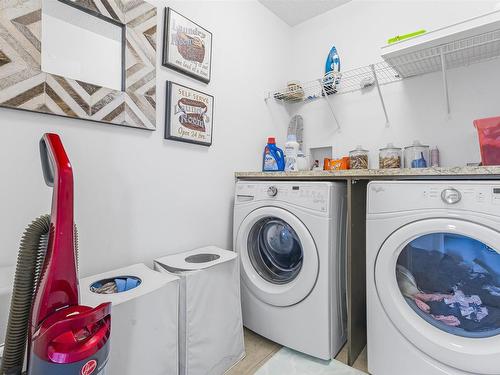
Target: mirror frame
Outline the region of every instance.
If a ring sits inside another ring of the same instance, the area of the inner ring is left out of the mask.
[[[41,68],[41,50],[43,46],[41,39],[42,0],[0,1],[0,106],[62,116],[150,130],[156,130],[156,58],[157,12],[156,7],[142,0],[90,0],[60,1],[103,19],[123,25],[125,30],[123,63],[124,67],[124,92],[43,72]]]

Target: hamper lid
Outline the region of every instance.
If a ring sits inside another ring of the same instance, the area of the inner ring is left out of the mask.
[[[146,266],[147,265],[141,263],[126,267],[87,277],[79,280],[79,286],[82,303],[91,306],[96,306],[104,302],[111,302],[114,306],[153,292],[163,287],[167,284],[174,282],[177,283],[179,279],[177,276],[159,273]],[[105,294],[96,293],[92,288],[97,282],[107,281],[110,279],[118,279],[134,278],[138,280],[136,287],[119,293]]]
[[[155,259],[155,262],[161,266],[171,269],[175,269],[183,271],[191,271],[204,269],[235,259],[238,255],[233,251],[221,249],[215,246],[209,246],[192,250]]]

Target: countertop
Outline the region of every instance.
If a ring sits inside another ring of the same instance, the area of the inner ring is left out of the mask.
[[[318,180],[341,179],[440,179],[500,179],[500,166],[468,166],[466,167],[438,168],[395,169],[369,169],[363,170],[317,171],[281,172],[236,172],[234,176],[238,179],[264,179],[277,180],[281,179],[286,180]]]

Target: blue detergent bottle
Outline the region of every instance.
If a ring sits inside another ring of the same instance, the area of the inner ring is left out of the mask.
[[[276,142],[274,137],[269,137],[268,142],[264,150],[262,171],[266,172],[275,171],[284,171],[285,166],[285,162],[284,153],[281,149],[276,146]]]

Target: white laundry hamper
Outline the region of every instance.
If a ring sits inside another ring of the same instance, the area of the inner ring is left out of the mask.
[[[234,252],[221,249],[211,246],[160,258],[155,260],[155,269],[160,272],[169,273],[180,277],[179,314],[179,375],[218,375],[223,374],[245,356],[240,295],[240,281],[238,255]]]
[[[108,301],[112,303],[111,318],[111,351],[105,375],[178,375],[178,312],[179,278],[168,274],[161,274],[149,268],[143,264],[136,264],[131,266],[80,279],[80,288],[81,304],[93,307]],[[129,290],[110,294],[98,294],[91,290],[94,283],[105,282],[119,278],[138,278],[138,285]]]

